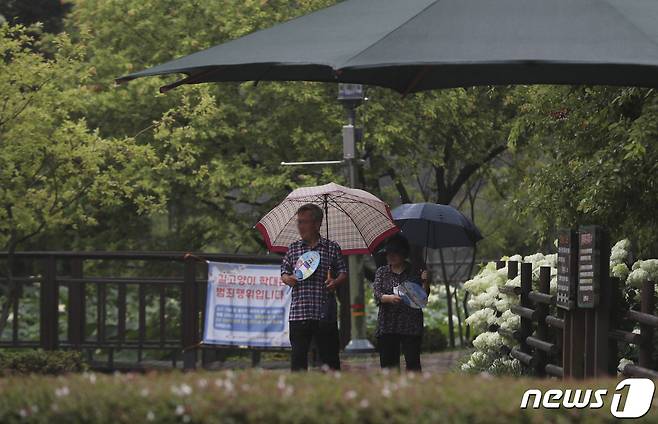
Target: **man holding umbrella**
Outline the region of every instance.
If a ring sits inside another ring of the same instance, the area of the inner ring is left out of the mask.
[[[282,281],[293,289],[289,317],[289,331],[292,350],[291,359],[291,371],[308,370],[308,353],[312,338],[316,340],[320,360],[334,370],[340,369],[339,349],[340,345],[337,323],[337,310],[335,288],[347,281],[347,271],[340,247],[336,242],[321,237],[320,232],[324,214],[321,208],[315,204],[309,203],[301,206],[297,211],[297,227],[300,239],[291,243],[282,261],[281,268]],[[305,276],[296,268],[300,256],[313,250],[319,254],[319,262],[314,272],[311,268],[305,270]]]
[[[400,230],[393,221],[388,205],[367,191],[346,187],[332,182],[318,186],[296,188],[280,203],[259,220],[255,227],[261,233],[269,251],[285,253],[281,268],[282,281],[292,287],[291,309],[289,315],[290,341],[292,346],[291,369],[296,370],[307,369],[307,355],[311,340],[316,339],[321,359],[325,364],[337,370],[340,366],[339,355],[340,342],[338,334],[335,289],[348,280],[345,263],[341,255],[371,254],[383,240]],[[364,316],[362,288],[355,284],[355,292],[350,291],[353,321]]]

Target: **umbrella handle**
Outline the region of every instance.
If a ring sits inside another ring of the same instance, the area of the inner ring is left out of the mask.
[[[335,291],[336,288],[334,286],[333,290],[330,290],[327,286],[329,279],[333,278],[332,277],[331,267],[328,268],[327,277],[325,281],[325,285],[324,290],[326,290],[329,292]]]
[[[324,194],[324,216],[326,232],[326,238],[329,239],[329,235],[328,216],[328,194]]]

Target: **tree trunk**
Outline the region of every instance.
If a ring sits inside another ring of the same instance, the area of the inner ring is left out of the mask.
[[[462,304],[464,311],[464,319],[468,318],[469,314],[468,315],[467,301],[468,303],[469,292],[465,291],[464,297],[462,303]],[[466,332],[465,337],[466,341],[468,341],[470,346],[470,325],[466,324],[465,334]]]
[[[444,284],[446,291],[446,298],[448,313],[449,337],[450,345],[451,349],[455,347],[455,341],[453,317],[452,308],[452,296],[445,266],[444,257],[442,248],[438,248],[441,260],[441,265],[444,282]]]
[[[464,339],[462,325],[462,321],[461,317],[459,300],[458,299],[457,289],[456,287],[454,291],[455,303],[455,310],[457,315],[458,321],[458,326],[460,343],[460,347],[464,347]]]

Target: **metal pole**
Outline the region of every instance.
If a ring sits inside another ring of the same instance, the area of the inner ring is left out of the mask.
[[[348,255],[349,275],[350,303],[351,315],[351,339],[345,348],[346,352],[354,353],[359,352],[370,352],[374,351],[374,347],[366,337],[366,323],[363,264],[361,256],[357,255]],[[351,104],[346,106],[348,121],[348,125],[343,128],[343,138],[344,158],[350,187],[355,188],[359,185],[357,179],[356,146],[355,117],[356,105]]]

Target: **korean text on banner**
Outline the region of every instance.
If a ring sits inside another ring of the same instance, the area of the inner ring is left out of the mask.
[[[235,263],[209,262],[207,298],[203,340],[203,344],[228,345],[236,345],[254,347],[290,347],[288,317],[290,306],[289,288],[280,280],[280,267],[276,265],[256,265]]]

